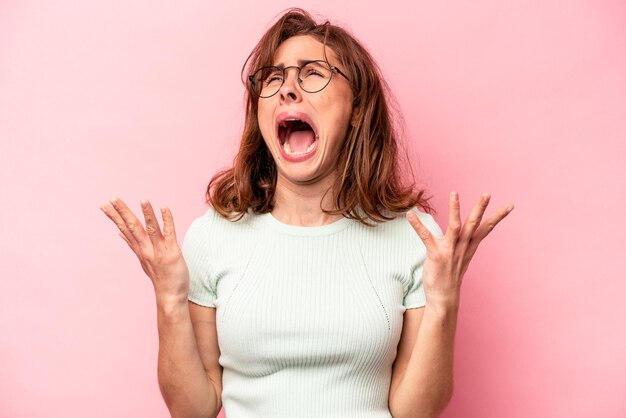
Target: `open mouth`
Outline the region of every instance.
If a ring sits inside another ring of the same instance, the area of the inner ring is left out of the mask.
[[[280,143],[287,155],[294,156],[298,156],[307,154],[313,151],[316,145],[318,139],[318,135],[313,128],[308,122],[295,118],[293,119],[286,119],[278,123],[278,136]]]

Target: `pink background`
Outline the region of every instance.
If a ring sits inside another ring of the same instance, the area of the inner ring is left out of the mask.
[[[626,5],[620,1],[522,1],[378,2],[318,0],[298,4],[350,28],[378,59],[405,114],[416,174],[433,195],[440,226],[447,226],[447,193],[459,190],[464,219],[482,191],[493,193],[491,209],[513,202],[516,208],[482,245],[465,277],[456,346],[454,398],[443,417],[626,417],[625,241],[626,37]],[[242,86],[238,77],[242,62],[276,14],[292,4],[280,1],[242,3],[125,1],[3,1],[0,5],[0,255],[0,417],[167,417],[156,380],[157,334],[153,291],[137,260],[98,207],[114,195],[123,198],[138,214],[141,197],[173,209],[180,241],[192,220],[204,213],[203,192],[211,174],[232,161],[242,124]]]

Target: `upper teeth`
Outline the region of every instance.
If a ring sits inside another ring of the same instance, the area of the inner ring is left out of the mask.
[[[287,127],[287,122],[294,121],[299,121],[303,122],[301,120],[297,119],[286,119],[281,123],[281,127]]]

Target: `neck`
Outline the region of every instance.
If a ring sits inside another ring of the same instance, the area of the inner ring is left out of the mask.
[[[332,186],[334,178],[308,185],[295,184],[284,178],[279,174],[277,180],[275,196],[274,207],[271,214],[278,220],[286,224],[301,226],[319,226],[329,224],[343,218],[342,214],[334,215],[330,215],[323,212],[322,209],[331,210],[335,208],[332,190],[327,192]]]

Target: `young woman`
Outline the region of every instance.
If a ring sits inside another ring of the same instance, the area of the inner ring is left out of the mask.
[[[512,204],[482,221],[490,196],[483,195],[465,222],[461,223],[458,195],[450,194],[448,228],[444,235],[432,216],[423,191],[417,192],[402,181],[398,160],[398,139],[384,80],[369,53],[348,32],[327,22],[319,25],[302,9],[290,9],[265,34],[247,60],[242,73],[247,84],[247,104],[244,134],[232,168],[216,174],[207,187],[208,212],[194,221],[185,235],[182,250],[178,245],[171,212],[162,208],[163,234],[149,202],[141,201],[146,229],[122,201],[114,198],[103,210],[114,221],[154,285],[158,310],[159,348],[158,376],[162,393],[173,417],[215,417],[223,405],[228,418],[267,417],[437,417],[453,395],[453,347],[462,278],[481,240],[512,210]]]

